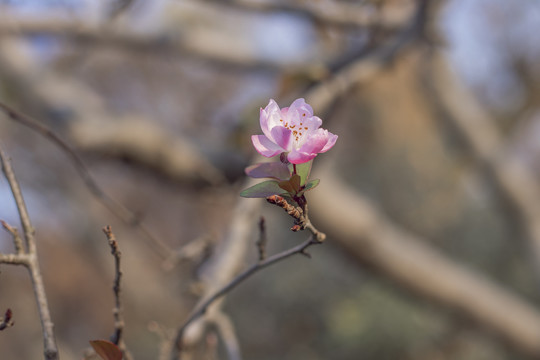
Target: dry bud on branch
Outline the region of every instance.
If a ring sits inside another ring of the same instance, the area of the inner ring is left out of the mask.
[[[290,229],[294,232],[305,229],[307,223],[307,219],[304,215],[304,211],[298,206],[294,206],[288,203],[286,199],[277,195],[273,195],[266,198],[269,203],[276,205],[284,209],[290,216],[294,218],[296,224]]]

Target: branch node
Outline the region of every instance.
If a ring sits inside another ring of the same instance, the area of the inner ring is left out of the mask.
[[[18,231],[18,229],[10,225],[3,220],[0,220],[0,223],[5,230],[12,235],[13,240],[15,249],[17,254],[23,254],[24,252],[24,248],[23,241]]]

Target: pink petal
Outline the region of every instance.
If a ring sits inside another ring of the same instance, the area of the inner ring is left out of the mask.
[[[309,154],[314,153],[316,154],[322,152],[322,149],[327,145],[329,138],[329,134],[327,130],[319,129],[313,133],[308,135],[308,137],[303,144],[298,150],[300,152]]]
[[[278,145],[285,151],[290,151],[292,147],[292,140],[291,136],[292,132],[291,130],[282,126],[277,126],[273,128],[272,127],[271,132],[272,140]]]
[[[328,133],[328,141],[321,151],[319,152],[323,153],[327,151],[332,148],[335,144],[338,138],[338,135],[333,134],[329,132]]]
[[[299,164],[307,162],[311,160],[316,157],[317,154],[315,153],[310,154],[293,149],[288,155],[287,158],[289,162],[295,164]]]
[[[306,117],[310,117],[313,116],[313,110],[311,106],[304,101],[306,100],[302,98],[298,98],[300,99],[297,99],[291,104],[290,109],[295,109],[301,117],[304,113]]]
[[[260,125],[263,132],[268,138],[272,137],[270,132],[273,127],[279,125],[280,115],[280,109],[276,102],[272,98],[264,109],[260,108]]]
[[[319,129],[322,124],[322,120],[318,117],[316,116],[312,116],[308,121],[308,125],[310,128],[310,130],[315,130]]]
[[[277,155],[284,151],[281,147],[269,140],[266,136],[262,135],[252,135],[251,139],[254,147],[260,154],[266,157],[272,157]]]

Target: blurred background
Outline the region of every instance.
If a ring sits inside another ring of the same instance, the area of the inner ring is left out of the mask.
[[[303,241],[308,234],[289,232],[292,221],[283,211],[257,199],[241,199],[237,194],[247,186],[243,168],[257,160],[249,135],[261,133],[258,115],[272,97],[282,107],[303,96],[323,120],[323,127],[340,136],[334,149],[316,158],[312,177],[321,178],[321,185],[307,196],[313,223],[329,237],[324,245],[310,248],[311,260],[299,255],[262,271],[231,292],[219,309],[232,321],[234,332],[210,316],[199,323],[201,331],[190,333],[185,359],[232,359],[227,343],[236,337],[244,359],[271,360],[363,359],[462,360],[540,359],[540,61],[540,6],[536,1],[472,0],[421,1],[397,0],[213,0],[86,0],[1,0],[0,5],[0,102],[28,115],[60,136],[82,159],[93,180],[80,176],[85,173],[54,140],[0,113],[0,146],[11,158],[36,229],[39,255],[62,359],[82,359],[91,339],[107,339],[112,333],[114,261],[102,228],[112,224],[122,252],[125,343],[136,359],[166,359],[171,337],[196,303],[256,259],[257,222],[262,215],[266,218],[269,254],[287,249]],[[2,264],[0,268],[0,313],[11,307],[16,324],[0,333],[1,359],[38,359],[42,357],[41,329],[29,278],[25,268]],[[6,180],[0,178],[0,219],[20,228],[18,215]],[[0,253],[14,252],[10,234],[0,232]],[[105,194],[91,190],[94,180]]]

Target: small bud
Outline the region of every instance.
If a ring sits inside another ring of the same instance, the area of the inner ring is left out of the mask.
[[[301,226],[297,224],[295,225],[292,227],[291,226],[291,231],[296,232],[302,230]]]
[[[280,155],[280,159],[281,163],[285,164],[286,165],[290,164],[290,163],[287,158],[287,154],[286,152],[282,152]]]

